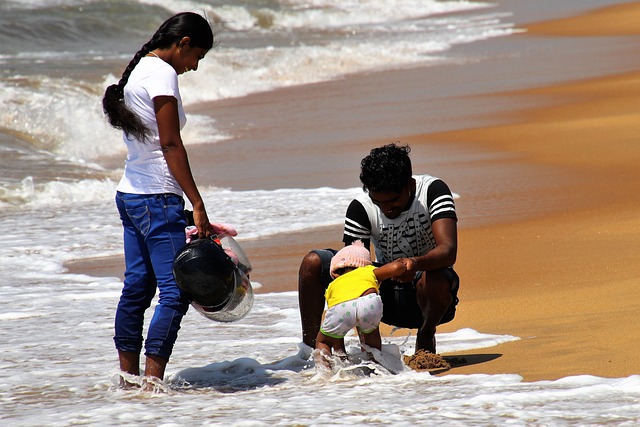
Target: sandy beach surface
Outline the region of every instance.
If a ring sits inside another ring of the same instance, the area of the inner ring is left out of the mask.
[[[460,303],[455,320],[438,328],[441,333],[469,327],[483,333],[513,335],[522,338],[496,347],[454,355],[468,362],[441,374],[512,373],[521,375],[526,381],[549,380],[581,374],[618,378],[638,373],[637,354],[640,350],[640,214],[639,191],[640,55],[640,2],[631,2],[547,22],[526,23],[527,32],[493,44],[499,50],[505,43],[546,47],[538,57],[512,55],[470,68],[461,76],[451,66],[356,76],[339,81],[288,89],[196,107],[197,112],[207,111],[239,137],[233,141],[189,148],[196,180],[236,189],[331,186],[345,188],[358,186],[358,163],[371,147],[395,140],[412,145],[415,171],[443,177],[461,197],[457,203],[460,217],[458,271],[461,278]],[[312,248],[341,247],[341,225],[242,243],[255,268],[252,279],[263,284],[256,292],[296,290],[299,261]],[[122,258],[70,262],[70,270],[95,275],[121,276]],[[217,157],[233,160],[213,169],[210,162]],[[566,48],[572,43],[582,48]]]

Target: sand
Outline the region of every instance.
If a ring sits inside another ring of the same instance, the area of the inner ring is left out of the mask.
[[[551,107],[519,112],[513,124],[428,136],[440,140],[473,140],[495,149],[521,153],[531,162],[565,169],[568,184],[559,182],[559,187],[572,193],[560,212],[538,219],[491,227],[464,230],[460,238],[460,254],[457,269],[464,280],[461,306],[457,318],[441,330],[454,330],[466,325],[481,331],[519,336],[522,340],[465,356],[470,362],[500,355],[489,362],[455,368],[455,373],[518,373],[528,380],[556,379],[569,375],[587,374],[608,377],[637,375],[640,328],[637,313],[640,308],[638,282],[640,267],[638,250],[640,239],[640,206],[636,195],[640,184],[637,161],[640,157],[638,139],[640,72],[630,73],[507,94],[519,97],[543,96],[554,101]],[[598,10],[587,15],[529,26],[536,33],[569,35],[574,25],[576,35],[601,34],[640,34],[640,25],[627,25],[631,13],[637,21],[640,5],[635,3]],[[606,23],[617,14],[623,14],[612,28]]]
[[[549,380],[584,374],[608,377],[623,377],[638,373],[637,354],[640,350],[640,287],[640,205],[637,201],[640,173],[637,163],[640,158],[639,127],[640,60],[634,68],[620,59],[618,50],[596,60],[625,63],[618,72],[613,64],[602,77],[559,79],[547,84],[527,85],[483,93],[466,92],[467,110],[455,112],[460,117],[452,124],[442,119],[431,133],[415,123],[409,107],[387,122],[381,119],[379,137],[363,132],[358,139],[337,125],[333,129],[307,127],[316,119],[312,116],[304,123],[305,100],[314,99],[314,108],[322,111],[322,100],[342,90],[347,94],[357,86],[375,83],[390,85],[395,75],[404,82],[418,70],[356,77],[353,81],[309,86],[217,103],[211,112],[221,122],[237,123],[238,117],[263,114],[252,124],[258,129],[233,142],[190,150],[197,182],[213,181],[235,189],[251,188],[259,178],[262,188],[335,186],[356,187],[359,160],[370,147],[396,139],[413,146],[415,167],[441,177],[464,195],[458,202],[460,217],[458,271],[461,278],[460,303],[455,320],[438,328],[441,333],[468,327],[484,333],[513,335],[522,339],[494,347],[444,356],[464,361],[437,375],[519,373],[526,381]],[[335,226],[242,243],[254,266],[252,279],[263,284],[256,292],[276,292],[296,289],[298,263],[310,248],[340,247],[341,226]],[[528,24],[529,33],[519,35],[522,43],[543,38],[610,36],[635,37],[640,43],[640,1],[601,9],[565,19]],[[512,182],[515,189],[507,191],[496,184],[496,194],[485,191],[481,200],[473,196],[468,162],[451,160],[437,148],[444,147],[488,153],[487,160],[475,159],[473,168],[486,167],[483,184]],[[99,275],[121,276],[122,258],[78,261],[67,266],[73,271]],[[234,155],[234,163],[253,172],[241,176],[223,168],[213,177],[202,158]],[[278,129],[286,108],[300,112],[286,132],[297,144],[277,140],[284,132]],[[322,120],[339,123],[344,111],[334,108]],[[341,151],[317,149],[314,138],[323,139]],[[470,87],[491,85],[480,76],[469,77]],[[261,163],[237,153],[255,153],[260,150]],[[480,114],[472,106],[485,105],[489,99],[492,107]],[[270,127],[267,109],[280,118]],[[328,163],[335,167],[331,174],[326,173]],[[284,163],[304,166],[279,168]],[[494,213],[496,205],[506,214]],[[282,100],[296,100],[292,106]],[[273,170],[287,171],[279,176]]]

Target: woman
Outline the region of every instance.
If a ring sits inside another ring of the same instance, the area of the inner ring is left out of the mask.
[[[128,151],[124,174],[117,188],[116,202],[124,229],[125,274],[123,291],[116,311],[114,342],[119,355],[120,369],[129,375],[140,375],[139,360],[143,342],[142,335],[145,311],[149,307],[158,287],[159,300],[152,318],[144,345],[146,358],[144,375],[153,382],[153,378],[162,380],[175,342],[182,318],[188,310],[188,302],[177,286],[172,271],[172,264],[175,254],[184,246],[186,222],[183,193],[193,205],[193,217],[200,239],[213,233],[202,198],[194,181],[180,131],[186,120],[178,87],[177,76],[191,70],[197,70],[199,62],[214,45],[213,31],[206,19],[196,13],[180,13],[164,22],[150,40],[136,53],[117,84],[108,87],[103,98],[103,108],[112,126],[122,130]]]

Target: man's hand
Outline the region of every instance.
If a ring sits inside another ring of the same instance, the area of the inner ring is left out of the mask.
[[[396,281],[404,283],[408,283],[413,281],[418,268],[416,259],[412,257],[413,258],[400,258],[395,261],[402,263],[405,267],[405,271],[397,277],[395,279]]]

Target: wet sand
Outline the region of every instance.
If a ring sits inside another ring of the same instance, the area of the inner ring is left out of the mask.
[[[207,111],[241,137],[229,142],[189,148],[197,181],[235,188],[310,188],[322,186],[356,187],[359,161],[371,147],[394,140],[412,145],[415,170],[443,177],[461,197],[457,202],[460,218],[458,272],[461,277],[460,303],[456,319],[438,329],[443,333],[469,327],[483,333],[515,335],[521,340],[486,349],[446,356],[464,357],[468,363],[441,374],[500,373],[520,374],[527,382],[584,374],[618,378],[638,373],[637,353],[640,349],[640,290],[636,284],[640,275],[640,204],[637,199],[640,177],[637,162],[640,158],[639,125],[640,61],[628,60],[633,48],[596,50],[603,38],[594,39],[593,57],[581,59],[605,63],[590,76],[581,75],[588,67],[560,59],[549,72],[562,70],[561,77],[536,76],[537,80],[522,81],[518,76],[497,74],[522,67],[536,74],[537,62],[489,63],[462,77],[440,70],[409,70],[351,77],[341,81],[284,90],[196,107],[197,112]],[[256,292],[296,290],[298,263],[310,248],[340,247],[341,226],[242,242],[254,266],[252,279],[263,284]],[[623,36],[640,46],[640,3],[629,3],[559,20],[527,25],[530,32],[513,37],[517,43],[562,44],[566,39]],[[114,258],[69,263],[70,270],[96,275],[121,276],[122,259]],[[390,107],[377,117],[374,96],[365,89],[374,86]],[[211,159],[232,157],[234,168],[211,168]],[[434,86],[423,96],[443,97],[421,108],[419,92],[430,85]]]
[[[640,185],[637,161],[640,157],[638,139],[640,71],[506,94],[510,96],[551,100],[551,106],[516,112],[513,124],[452,132],[428,137],[443,141],[474,141],[488,148],[523,154],[525,161],[562,170],[564,178],[556,187],[531,195],[544,205],[558,191],[567,195],[559,211],[539,218],[488,227],[466,229],[461,232],[458,270],[464,281],[460,310],[455,320],[441,329],[452,331],[467,326],[483,332],[514,335],[523,339],[476,353],[466,359],[482,361],[500,355],[489,362],[453,369],[454,373],[518,373],[528,380],[555,379],[570,375],[587,374],[608,377],[621,377],[638,373],[640,291],[637,285],[640,272],[638,248],[640,243],[640,206],[637,195]],[[530,26],[531,32],[553,36],[560,35],[639,34],[640,4],[629,4],[600,10],[587,15]],[[609,19],[623,14],[612,27]]]

